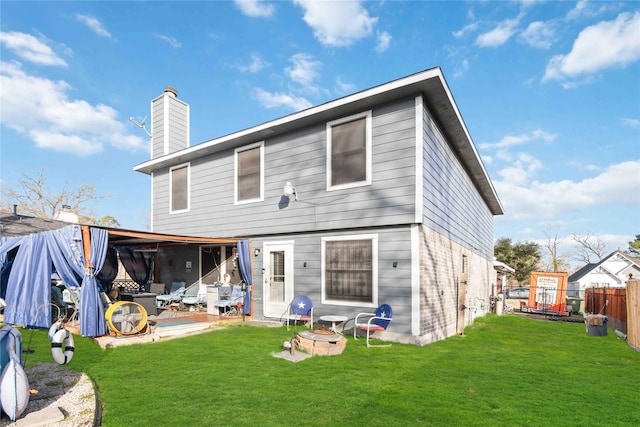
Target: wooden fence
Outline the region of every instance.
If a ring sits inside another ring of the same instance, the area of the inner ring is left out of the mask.
[[[585,291],[585,307],[584,312],[589,313],[602,314],[608,316],[608,328],[615,329],[627,334],[627,290],[623,288],[587,288]]]
[[[628,315],[627,324],[627,343],[633,348],[640,351],[640,280],[629,280],[627,283],[627,311]]]

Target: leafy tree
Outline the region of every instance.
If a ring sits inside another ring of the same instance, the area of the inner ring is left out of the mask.
[[[497,240],[494,246],[494,255],[498,261],[500,261],[515,269],[513,275],[519,285],[528,283],[530,272],[536,269],[541,260],[540,248],[538,244],[533,242],[522,242],[512,243],[511,239],[503,237]]]
[[[628,242],[629,246],[628,250],[627,252],[631,255],[635,257],[640,257],[640,234],[635,235],[635,240],[631,241]]]
[[[108,196],[97,195],[94,186],[86,184],[70,184],[65,182],[61,190],[57,191],[51,190],[47,185],[47,180],[43,168],[35,178],[24,173],[18,181],[19,188],[3,188],[4,197],[3,208],[10,209],[13,203],[17,204],[19,212],[26,215],[43,218],[56,218],[61,211],[66,210],[77,214],[81,223],[111,226],[115,227],[119,226],[118,220],[108,215],[97,220],[95,213],[86,207],[87,202],[107,198]]]
[[[115,228],[120,227],[120,223],[113,217],[108,215],[96,220],[95,224],[101,226]]]

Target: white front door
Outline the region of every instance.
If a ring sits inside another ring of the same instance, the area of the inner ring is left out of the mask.
[[[263,276],[264,296],[264,317],[282,318],[286,314],[287,306],[293,298],[293,241],[285,242],[264,242],[264,272]]]

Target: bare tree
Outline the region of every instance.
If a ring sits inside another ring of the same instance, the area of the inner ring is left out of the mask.
[[[575,259],[584,263],[588,264],[601,261],[605,255],[606,243],[598,236],[588,233],[584,235],[572,234],[571,238],[580,245]]]
[[[19,189],[3,188],[4,197],[3,208],[11,208],[11,204],[17,204],[19,212],[31,216],[45,218],[55,218],[64,208],[77,214],[81,222],[97,224],[100,220],[95,220],[95,213],[86,207],[86,203],[95,200],[103,199],[109,196],[96,195],[94,186],[86,184],[73,184],[65,183],[60,191],[51,191],[47,185],[47,180],[43,168],[35,178],[24,173],[18,181]],[[116,219],[112,218],[106,220],[112,224],[117,223]]]
[[[550,226],[544,231],[547,238],[547,242],[545,248],[548,250],[550,259],[546,266],[546,271],[558,272],[563,271],[568,271],[569,267],[569,263],[564,259],[558,255],[558,227],[557,225],[553,234]]]

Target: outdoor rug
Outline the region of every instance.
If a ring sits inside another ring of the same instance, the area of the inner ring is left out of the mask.
[[[156,322],[155,325],[157,327],[164,327],[173,326],[196,323],[196,322],[189,320],[177,320],[179,321],[160,322]]]
[[[159,315],[152,315],[148,316],[149,321],[150,320],[158,320],[174,318],[186,317],[189,315],[180,312],[165,310],[166,311],[162,311]]]

